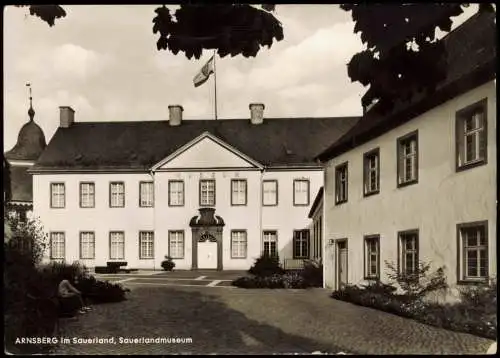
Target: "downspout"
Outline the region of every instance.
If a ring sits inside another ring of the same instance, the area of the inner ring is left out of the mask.
[[[321,213],[322,217],[321,224],[321,237],[320,237],[322,249],[322,258],[321,256],[323,271],[323,288],[326,288],[326,238],[325,240],[326,234],[326,199],[325,201],[326,195],[327,184],[326,165],[322,164],[323,170],[323,183],[322,206]]]
[[[156,205],[157,207],[156,198],[156,186],[155,179],[154,170],[151,168],[149,173],[152,179],[153,183],[153,224],[154,240],[156,241],[157,236],[156,233]],[[156,271],[155,264],[156,259],[153,259],[153,270]],[[156,247],[155,243],[154,242],[154,247]]]

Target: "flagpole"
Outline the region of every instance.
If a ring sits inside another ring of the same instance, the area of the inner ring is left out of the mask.
[[[216,121],[218,117],[217,114],[217,87],[216,62],[216,50],[214,50],[214,56],[213,54],[214,60],[214,92],[215,98],[214,105],[215,119]]]

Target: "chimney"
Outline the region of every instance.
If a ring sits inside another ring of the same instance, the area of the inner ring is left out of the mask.
[[[263,112],[265,107],[264,104],[260,103],[251,103],[249,106],[251,114],[250,120],[252,124],[262,124],[263,122]]]
[[[74,122],[74,112],[75,112],[71,107],[67,106],[60,106],[60,127],[63,128],[69,128]]]
[[[168,106],[169,112],[169,125],[172,126],[178,126],[180,125],[182,121],[182,117],[183,107],[180,105],[170,105]]]

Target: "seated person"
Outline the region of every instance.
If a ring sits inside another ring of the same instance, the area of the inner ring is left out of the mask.
[[[85,305],[84,301],[82,297],[82,293],[71,284],[69,277],[67,277],[60,282],[58,288],[58,296],[64,300],[77,300],[79,305],[79,313],[84,313],[92,308]]]

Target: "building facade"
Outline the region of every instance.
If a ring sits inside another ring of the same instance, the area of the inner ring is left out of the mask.
[[[310,258],[311,254],[311,237],[307,215],[314,195],[323,184],[322,167],[312,159],[318,151],[326,149],[331,138],[338,138],[357,122],[358,117],[272,119],[263,117],[264,105],[253,104],[250,119],[220,120],[182,120],[182,106],[170,106],[169,121],[145,122],[75,122],[73,109],[61,106],[59,128],[31,172],[33,176],[35,214],[39,216],[51,240],[47,260],[78,261],[90,267],[105,265],[110,261],[126,261],[130,268],[159,269],[166,255],[172,257],[178,269],[212,269],[225,270],[248,269],[263,252],[279,255],[281,261]]]
[[[359,284],[380,280],[387,283],[390,263],[400,273],[411,275],[417,272],[419,262],[430,263],[433,270],[443,266],[450,289],[444,297],[450,298],[456,296],[458,287],[468,284],[484,283],[496,274],[497,197],[496,114],[496,46],[494,40],[493,16],[475,16],[444,38],[448,53],[448,75],[432,96],[415,97],[413,102],[385,116],[367,113],[345,136],[319,156],[325,165],[325,184],[324,204],[325,232],[324,239],[325,287],[338,289],[348,284]],[[378,125],[368,126],[369,121]]]

